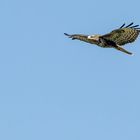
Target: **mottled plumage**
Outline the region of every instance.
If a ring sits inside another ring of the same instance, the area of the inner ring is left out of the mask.
[[[93,44],[95,44],[101,47],[106,48],[114,48],[118,50],[128,54],[132,54],[133,53],[129,52],[121,47],[122,45],[126,45],[125,44],[134,42],[138,36],[140,32],[140,28],[137,27],[140,25],[131,26],[134,24],[132,23],[126,26],[125,25],[124,23],[119,29],[114,30],[107,34],[103,35],[87,35],[75,34],[71,35],[64,33],[64,34],[68,36],[74,40],[75,39],[79,40]]]

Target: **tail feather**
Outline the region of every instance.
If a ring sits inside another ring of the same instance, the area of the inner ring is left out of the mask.
[[[114,49],[116,49],[123,52],[127,54],[132,55],[132,53],[119,46]]]

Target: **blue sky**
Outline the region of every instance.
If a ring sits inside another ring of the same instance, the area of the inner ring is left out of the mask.
[[[5,0],[0,2],[0,86],[0,139],[3,140],[119,140],[125,140],[140,139],[140,65],[140,38],[132,44],[128,44],[125,48],[134,53],[134,56],[130,56],[112,49],[103,49],[93,45],[78,41],[73,41],[64,36],[64,32],[70,33],[95,34],[104,34],[120,26],[125,22],[128,24],[133,21],[136,24],[140,24],[139,13],[139,8],[140,2],[137,0],[130,1],[122,0],[115,1],[109,0],[104,1],[98,0],[85,0],[87,1],[75,0],[68,1],[62,0],[57,1],[55,0]]]

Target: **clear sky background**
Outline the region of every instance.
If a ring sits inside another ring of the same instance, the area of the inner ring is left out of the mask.
[[[131,56],[112,49],[103,49],[93,45],[78,41],[73,41],[67,38],[63,33],[102,34],[108,33],[112,30],[121,26],[124,22],[128,24],[132,22],[136,24],[140,24],[140,4],[139,0],[128,1],[116,0],[72,0],[68,1],[64,0],[0,0],[0,139],[3,140],[140,140],[140,39],[124,47],[135,54]]]

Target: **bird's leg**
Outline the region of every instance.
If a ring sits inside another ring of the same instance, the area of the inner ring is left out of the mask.
[[[132,53],[126,50],[118,45],[114,48],[116,49],[130,55],[132,55]]]

